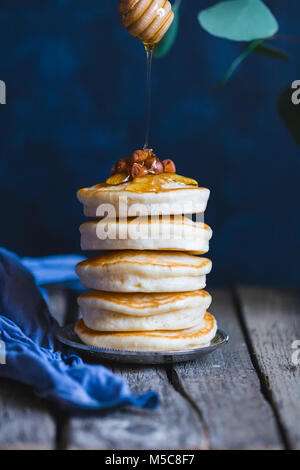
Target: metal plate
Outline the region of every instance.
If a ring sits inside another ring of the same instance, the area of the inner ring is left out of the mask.
[[[169,364],[193,360],[212,352],[229,341],[229,336],[223,331],[218,328],[216,335],[209,346],[177,351],[133,351],[117,350],[101,348],[85,345],[76,334],[74,330],[74,324],[73,324],[58,328],[56,335],[57,339],[62,343],[66,345],[85,352],[92,356],[93,359],[103,360],[117,362],[121,363],[146,365],[147,364]]]

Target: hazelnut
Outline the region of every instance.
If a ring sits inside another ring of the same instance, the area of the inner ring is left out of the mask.
[[[146,166],[140,165],[139,163],[135,163],[132,165],[131,172],[131,178],[133,179],[137,177],[143,176],[147,174],[148,174],[148,170],[144,167]]]
[[[157,157],[152,155],[153,156],[148,156],[148,157],[145,161],[144,163],[145,167],[149,169],[150,167],[151,169],[151,167],[155,161],[158,161],[158,158]]]
[[[147,158],[149,154],[147,150],[137,150],[129,157],[128,162],[128,164],[131,165],[135,163],[143,163]]]
[[[165,172],[172,173],[176,173],[176,167],[174,163],[171,159],[166,159],[162,161],[163,167],[163,171]]]
[[[164,169],[163,170],[163,165],[158,158],[154,158],[151,165],[148,169],[148,173],[151,174],[159,174],[163,173]]]
[[[119,173],[126,172],[127,170],[127,159],[123,158],[122,158],[120,159],[119,159],[116,165],[116,172]]]

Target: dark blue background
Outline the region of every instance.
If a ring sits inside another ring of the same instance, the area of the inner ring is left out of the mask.
[[[1,223],[0,244],[25,255],[39,256],[54,253],[80,252],[78,226],[83,219],[81,208],[75,197],[77,188],[105,180],[115,159],[128,155],[143,144],[145,91],[145,57],[142,45],[123,30],[119,23],[116,0],[2,0],[0,8],[0,78],[7,84],[7,105],[0,105],[1,164],[0,171]],[[299,150],[280,121],[277,111],[277,99],[282,89],[300,77],[300,42],[275,42],[290,52],[289,61],[281,61],[253,53],[238,70],[225,88],[217,92],[212,87],[244,46],[238,43],[215,38],[203,31],[197,23],[196,13],[214,1],[183,0],[180,33],[175,46],[166,58],[155,61],[153,71],[153,122],[151,144],[161,158],[171,157],[176,161],[178,172],[197,179],[200,184],[211,188],[211,196],[205,220],[215,229],[210,254],[214,262],[214,270],[209,282],[217,284],[240,282],[296,286],[298,281],[299,247],[299,202],[300,159]],[[298,1],[273,0],[268,3],[280,22],[280,34],[298,36],[300,29],[300,5]]]

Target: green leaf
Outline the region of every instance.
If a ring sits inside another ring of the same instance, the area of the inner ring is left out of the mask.
[[[217,86],[219,87],[224,85],[229,79],[238,66],[245,60],[247,56],[259,46],[262,42],[262,40],[255,40],[250,43],[247,47],[232,63],[224,75],[218,83]]]
[[[260,0],[229,0],[220,2],[215,5],[200,12],[198,16],[198,20],[200,24],[206,31],[215,36],[237,41],[250,41],[270,37],[274,35],[278,29],[278,24],[275,18],[267,6]]]
[[[281,119],[290,133],[297,145],[300,145],[300,131],[299,133],[300,125],[300,104],[294,104],[292,100],[292,95],[295,93],[296,89],[290,86],[284,89],[279,98],[278,103],[278,111]]]
[[[174,14],[174,18],[172,23],[170,27],[160,42],[155,46],[153,54],[157,58],[161,58],[165,56],[170,50],[175,42],[178,34],[179,26],[179,12],[181,0],[176,0],[172,7]]]
[[[288,59],[288,54],[283,50],[279,48],[272,46],[269,45],[265,43],[262,43],[256,47],[255,52],[273,57],[274,58],[280,59],[285,60],[283,59]]]

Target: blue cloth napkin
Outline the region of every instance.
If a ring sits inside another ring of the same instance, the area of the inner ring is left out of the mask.
[[[66,286],[77,290],[81,290],[83,289],[75,272],[75,265],[86,258],[79,255],[58,255],[56,256],[50,256],[42,258],[22,258],[23,265],[29,269],[33,276],[37,285],[41,285],[57,283],[62,283]]]
[[[0,376],[15,379],[33,387],[36,394],[41,397],[53,400],[65,409],[102,409],[124,404],[129,404],[142,407],[153,408],[158,404],[158,398],[155,392],[147,392],[137,395],[133,395],[124,380],[101,365],[89,365],[84,363],[80,357],[72,353],[63,354],[57,347],[54,333],[57,326],[56,321],[51,317],[46,304],[36,285],[34,278],[39,282],[45,283],[45,280],[55,282],[53,274],[56,269],[56,280],[73,280],[69,264],[75,263],[79,259],[59,257],[42,260],[41,265],[42,278],[39,277],[38,260],[34,262],[26,259],[23,265],[18,256],[0,247]],[[52,265],[52,277],[47,274],[47,263]],[[24,265],[31,265],[34,269],[34,277]]]

